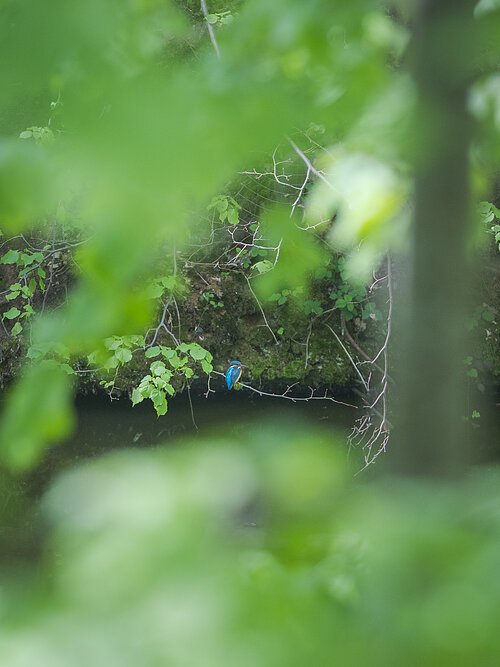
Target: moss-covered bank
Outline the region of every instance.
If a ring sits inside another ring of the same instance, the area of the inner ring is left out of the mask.
[[[243,275],[236,273],[221,275],[214,274],[191,280],[191,288],[187,297],[178,304],[178,309],[170,308],[166,324],[177,340],[197,342],[212,353],[215,371],[224,372],[230,359],[239,359],[248,367],[245,371],[246,379],[263,390],[282,390],[291,384],[298,383],[298,391],[310,388],[330,388],[341,393],[350,393],[355,381],[354,369],[346,354],[325,325],[325,321],[340,331],[340,316],[334,312],[321,318],[307,315],[292,301],[280,306],[266,307],[265,318],[256,297],[252,294]],[[129,391],[148,371],[148,360],[142,355],[136,355],[131,362],[119,370],[115,383],[116,391]],[[83,375],[81,385],[82,391],[95,391],[100,383],[98,377]],[[163,329],[155,342],[172,345],[172,338]],[[363,344],[370,346],[370,340],[365,337]],[[206,383],[206,378],[200,378],[200,382]]]

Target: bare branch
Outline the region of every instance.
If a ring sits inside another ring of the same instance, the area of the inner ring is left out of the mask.
[[[288,139],[290,144],[296,153],[304,162],[313,174],[315,175],[332,190],[336,192],[336,190],[330,181],[325,177],[323,173],[317,170],[313,165],[309,159],[297,145],[289,138]]]
[[[297,383],[288,386],[286,390],[281,394],[272,393],[263,391],[242,382],[238,382],[239,385],[261,396],[267,396],[275,398],[280,398],[290,400],[293,402],[307,402],[313,400],[318,400],[329,401],[355,409],[357,409],[358,406],[335,399],[334,397],[328,396],[327,392],[321,396],[314,395],[314,389],[309,387],[311,393],[310,396],[304,397],[290,396],[289,393],[293,387],[295,387]],[[219,376],[225,377],[224,373],[214,370],[213,373]]]

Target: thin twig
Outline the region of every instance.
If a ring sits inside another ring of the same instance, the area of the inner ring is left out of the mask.
[[[198,427],[195,419],[193,406],[192,401],[190,387],[188,383],[187,385],[187,391],[190,408],[192,422],[195,429],[198,430]]]
[[[384,369],[373,361],[370,357],[357,342],[350,333],[346,323],[345,316],[342,310],[340,315],[343,333],[348,341],[365,360],[377,370],[384,375]],[[388,382],[394,383],[394,382],[391,376],[387,375]]]
[[[342,348],[352,365],[361,381],[364,388],[368,393],[369,387],[365,379],[361,373],[357,365],[350,354],[338,335],[329,324],[325,322],[325,325],[331,332],[335,337],[337,341]]]
[[[336,190],[330,181],[319,171],[315,168],[309,159],[297,145],[289,138],[288,139],[290,144],[296,153],[304,162],[309,169],[314,174],[332,190],[336,192]]]
[[[389,339],[390,339],[392,324],[392,308],[393,300],[392,289],[392,285],[391,262],[389,254],[387,260],[387,269],[388,295],[388,304],[387,327],[386,337],[383,345],[375,357],[371,362],[373,364],[376,362],[382,353],[387,351]],[[387,376],[387,363],[385,363],[384,380]]]
[[[201,0],[201,8],[207,27],[208,32],[214,49],[218,58],[221,59],[220,51],[212,24],[209,22],[208,18],[209,14],[206,3],[206,0]]]
[[[211,389],[210,383],[211,379],[211,375],[210,373],[207,377],[207,390],[204,395],[206,399],[207,398],[208,398],[210,394],[211,393],[215,393],[215,390]]]
[[[311,321],[309,325],[308,334],[305,343],[305,357],[304,368],[307,369],[307,367],[309,359],[309,344],[312,332],[313,321],[312,323]]]
[[[261,312],[264,321],[266,326],[270,332],[276,344],[278,344],[278,340],[272,329],[269,324],[264,311],[261,304],[251,286],[250,281],[247,276],[243,273],[248,285],[249,289],[255,300]]]
[[[307,164],[307,172],[301,187],[294,202],[293,202],[290,214],[290,218],[292,217],[295,210],[295,209],[299,203],[304,191],[306,186],[308,182],[311,171],[311,167]]]

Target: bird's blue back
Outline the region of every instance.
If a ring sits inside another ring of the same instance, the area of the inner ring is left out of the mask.
[[[242,370],[241,365],[236,365],[233,361],[226,373],[226,381],[227,387],[230,391],[232,389],[241,376]]]

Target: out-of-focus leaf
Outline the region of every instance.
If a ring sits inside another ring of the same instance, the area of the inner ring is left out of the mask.
[[[274,293],[286,288],[292,288],[307,284],[308,278],[327,258],[327,253],[323,246],[315,239],[312,233],[307,233],[297,227],[298,216],[290,217],[290,210],[284,207],[277,207],[266,214],[261,226],[265,237],[270,239],[272,243],[280,246],[280,260],[272,271],[265,271],[255,282],[260,294],[267,299]]]
[[[58,364],[33,366],[29,368],[10,394],[0,427],[0,456],[6,465],[15,470],[26,470],[41,459],[44,444],[54,444],[63,440],[70,432],[74,423],[74,416],[72,406],[71,378]]]
[[[4,231],[15,232],[28,226],[34,217],[45,214],[55,202],[56,192],[56,184],[54,178],[54,166],[47,153],[37,146],[30,146],[25,142],[1,139],[0,144],[0,215],[2,219],[2,227]]]

